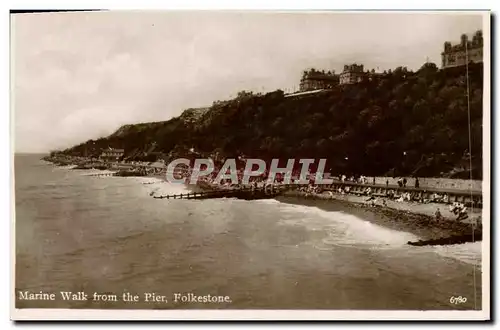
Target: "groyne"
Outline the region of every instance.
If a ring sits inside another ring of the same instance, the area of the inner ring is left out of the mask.
[[[482,231],[477,229],[471,229],[471,233],[464,234],[460,235],[453,235],[448,237],[444,237],[436,239],[426,240],[421,240],[414,242],[408,241],[407,245],[418,246],[440,245],[444,245],[465,244],[463,243],[482,241]]]
[[[281,191],[277,190],[269,190],[264,188],[258,189],[246,188],[241,189],[235,189],[213,190],[208,190],[195,192],[191,192],[186,194],[174,194],[159,196],[153,196],[153,198],[158,199],[194,199],[201,200],[205,199],[226,198],[234,198],[247,200],[266,199],[273,198],[281,194]]]

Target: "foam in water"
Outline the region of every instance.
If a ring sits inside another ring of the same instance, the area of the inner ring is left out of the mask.
[[[255,200],[254,202],[256,203],[269,204],[271,205],[282,204],[282,203],[274,199],[261,199],[259,200]]]
[[[418,240],[417,236],[410,233],[389,229],[358,218],[354,216],[338,212],[340,213],[335,214],[335,218],[343,225],[343,235],[342,240],[349,244],[351,243],[356,244],[360,244],[365,246],[369,245],[388,248],[404,246],[410,241]]]
[[[284,216],[283,223],[301,225],[306,226],[312,230],[323,230],[328,232],[328,237],[322,240],[323,249],[330,245],[337,245],[379,249],[408,248],[407,241],[416,241],[420,239],[419,237],[410,233],[389,229],[361,219],[355,216],[341,212],[328,212],[315,207],[297,205],[281,203],[276,201],[279,204],[280,210]],[[436,253],[444,257],[451,258],[471,264],[481,265],[482,255],[482,242],[469,243],[452,245],[437,246],[411,247],[413,253]],[[299,214],[303,216],[298,217]]]
[[[312,230],[322,230],[329,234],[322,242],[325,245],[338,245],[358,247],[391,248],[404,246],[408,241],[420,239],[418,237],[410,233],[389,229],[370,222],[349,214],[341,212],[329,211],[322,210],[316,207],[286,204],[279,205],[280,210],[284,216],[282,223],[287,224],[303,225]]]
[[[469,264],[481,265],[482,257],[482,242],[469,242],[462,244],[449,245],[439,246],[429,246],[430,250],[442,256],[456,259]]]
[[[54,171],[69,170],[74,168],[78,166],[76,165],[67,165],[63,166],[57,166],[52,168],[53,173]],[[52,163],[47,163],[50,164]]]
[[[186,194],[192,191],[189,189],[184,185],[174,184],[163,181],[160,180],[157,184],[151,185],[144,185],[145,188],[146,186],[149,192],[150,190],[150,193],[154,193],[155,196],[165,195],[178,194]]]
[[[166,183],[165,181],[159,178],[154,178],[147,177],[149,178],[139,177],[132,177],[135,179],[140,183],[143,184],[157,184]]]
[[[91,176],[99,174],[112,174],[117,173],[117,171],[103,170],[85,170],[85,172],[80,175],[85,176]]]

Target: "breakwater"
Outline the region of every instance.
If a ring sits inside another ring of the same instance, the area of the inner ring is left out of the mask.
[[[436,239],[415,241],[415,242],[408,241],[407,245],[418,246],[440,245],[444,245],[465,244],[463,243],[482,241],[482,231],[477,229],[473,229],[470,233],[459,235],[453,235],[448,237],[444,237]]]
[[[282,191],[278,189],[272,190],[264,188],[242,188],[240,189],[233,189],[211,190],[187,193],[188,194],[175,194],[159,196],[153,196],[153,198],[158,199],[196,199],[200,200],[204,199],[225,198],[234,198],[247,200],[266,199],[273,198],[281,194]]]

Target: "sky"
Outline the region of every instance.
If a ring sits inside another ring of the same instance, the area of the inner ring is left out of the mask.
[[[365,68],[380,71],[404,66],[415,71],[428,60],[440,66],[444,41],[459,43],[461,33],[471,34],[482,27],[482,16],[477,13],[383,13],[261,12],[110,11],[95,12],[16,14],[11,17],[11,98],[15,152],[45,152],[69,147],[87,140],[107,136],[124,124],[166,120],[178,115],[186,108],[210,106],[214,100],[224,100],[233,97],[242,89],[265,93],[278,89],[288,91],[297,90],[303,70],[311,68],[341,72],[344,64],[364,64]]]

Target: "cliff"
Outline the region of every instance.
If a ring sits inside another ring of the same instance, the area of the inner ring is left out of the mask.
[[[446,177],[469,178],[469,127],[471,142],[473,179],[482,179],[482,111],[483,69],[482,64],[470,64],[469,69],[469,95],[468,101],[465,67],[438,70],[434,64],[426,63],[415,73],[400,67],[387,73],[370,77],[355,85],[339,86],[326,92],[294,97],[285,97],[282,91],[259,95],[243,92],[235,99],[223,102],[217,101],[208,109],[188,109],[180,116],[167,121],[123,126],[110,136],[96,140],[91,140],[63,151],[70,155],[99,154],[101,148],[112,147],[125,149],[125,158],[154,160],[161,155],[166,158],[189,154],[191,148],[205,156],[217,153],[223,157],[235,157],[242,155],[267,159],[310,158],[328,158],[327,168],[333,173],[360,174],[378,176],[413,175],[423,177]],[[469,121],[468,102],[470,106],[470,128]]]

